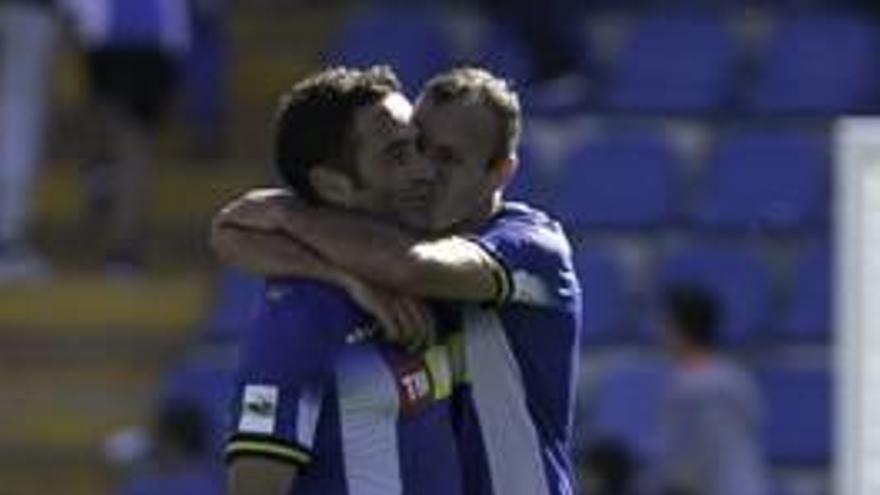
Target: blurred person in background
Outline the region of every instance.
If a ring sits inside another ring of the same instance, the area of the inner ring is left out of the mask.
[[[569,494],[575,489],[570,454],[575,378],[579,368],[580,288],[573,267],[569,242],[559,223],[525,204],[504,202],[503,191],[517,169],[517,150],[522,126],[519,99],[508,83],[481,69],[465,67],[438,74],[423,89],[414,114],[420,152],[431,166],[423,172],[428,190],[413,190],[399,198],[409,215],[403,224],[419,228],[415,232],[349,212],[297,204],[279,194],[252,193],[224,209],[214,224],[227,227],[226,247],[216,235],[214,245],[230,263],[261,271],[260,258],[274,257],[300,242],[339,271],[407,296],[451,302],[457,315],[444,329],[461,330],[448,336],[457,381],[454,396],[456,433],[467,494],[514,495]],[[273,274],[302,273],[295,256]],[[282,234],[272,245],[255,234]],[[431,198],[427,217],[416,208]]]
[[[179,82],[179,66],[190,45],[189,7],[186,0],[66,0],[86,50],[87,69],[96,127],[86,175],[89,224],[100,233],[106,227],[109,245],[105,260],[110,274],[139,275],[145,261],[147,214],[150,185],[149,167],[153,159],[154,140],[159,126],[167,115]]]
[[[56,31],[54,0],[0,0],[0,95],[0,283],[45,278],[49,273],[49,264],[32,249],[27,239],[34,195],[34,183],[38,166],[45,155],[45,138],[50,97],[52,64]]]
[[[623,443],[612,439],[605,439],[595,442],[588,446],[581,454],[579,460],[579,467],[581,495],[635,495],[637,476],[636,462],[631,453]]]
[[[199,408],[193,404],[172,401],[161,405],[151,432],[152,448],[144,466],[137,470],[125,483],[120,491],[120,495],[221,495],[225,493],[222,474],[218,468],[216,461],[210,458],[208,431],[206,421]]]
[[[707,292],[695,287],[671,287],[664,295],[661,319],[664,342],[672,358],[673,366],[661,405],[660,428],[661,447],[649,479],[651,492],[663,495],[768,495],[770,491],[759,438],[762,422],[760,401],[756,383],[747,372],[719,352],[717,346],[717,328],[721,315],[716,300]]]

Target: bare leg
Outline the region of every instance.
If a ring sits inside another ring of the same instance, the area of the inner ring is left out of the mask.
[[[116,110],[111,115],[118,169],[112,196],[114,206],[110,213],[109,225],[110,229],[110,261],[115,262],[137,265],[142,261],[143,245],[147,220],[147,206],[149,194],[149,179],[148,168],[152,160],[153,138],[151,131],[129,114]]]

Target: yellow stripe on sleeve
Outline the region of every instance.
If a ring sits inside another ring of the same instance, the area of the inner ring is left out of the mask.
[[[311,460],[311,456],[307,453],[301,451],[291,447],[286,447],[280,445],[247,440],[234,440],[229,443],[226,448],[226,456],[234,456],[240,454],[267,454],[285,459],[300,464],[308,464]]]
[[[452,392],[452,372],[449,359],[450,359],[447,347],[443,345],[438,345],[427,350],[424,357],[426,368],[431,376],[434,387],[434,399],[442,399],[451,396]]]

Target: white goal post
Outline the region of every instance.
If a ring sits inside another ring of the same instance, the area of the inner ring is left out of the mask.
[[[835,252],[834,288],[835,334],[834,370],[836,374],[835,389],[834,493],[838,495],[880,495],[880,118],[854,117],[840,119],[833,127],[834,234]]]

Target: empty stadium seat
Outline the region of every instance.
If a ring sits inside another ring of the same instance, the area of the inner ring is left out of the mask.
[[[699,203],[693,214],[695,221],[705,227],[745,229],[762,229],[781,231],[821,227],[827,216],[829,190],[830,159],[827,138],[811,133],[786,130],[750,130],[735,133],[722,139],[708,168]]]
[[[343,27],[332,44],[330,55],[325,61],[331,63],[361,66],[372,64],[386,64],[392,66],[410,94],[415,94],[427,80],[438,72],[448,69],[453,61],[453,53],[450,42],[437,14],[428,8],[381,6],[367,9],[352,15],[348,24]]]
[[[699,244],[679,249],[667,256],[660,266],[657,284],[658,295],[665,287],[683,285],[699,287],[714,295],[722,312],[719,334],[722,343],[731,345],[744,344],[753,339],[765,328],[769,312],[771,289],[771,276],[769,268],[763,261],[747,250],[731,245]]]
[[[793,283],[790,304],[782,322],[780,330],[783,336],[794,341],[808,342],[823,341],[829,337],[832,326],[831,311],[832,302],[831,281],[832,260],[828,244],[823,242],[811,246],[801,257]]]
[[[516,201],[521,201],[537,207],[545,208],[550,204],[550,200],[554,192],[552,175],[537,148],[531,141],[523,141],[518,152],[519,166],[512,180],[505,190],[505,198]]]
[[[650,16],[638,23],[618,62],[615,75],[607,98],[609,106],[620,109],[642,111],[700,111],[717,109],[727,102],[730,97],[735,66],[735,46],[731,34],[721,18],[693,15],[689,16]]]
[[[581,283],[583,305],[582,336],[582,344],[621,342],[626,336],[623,326],[625,305],[623,274],[618,261],[610,252],[593,247],[586,249],[580,249],[575,254],[575,267]]]
[[[877,37],[874,27],[866,20],[842,15],[834,16],[818,15],[782,17],[775,31],[771,37],[760,65],[758,82],[749,100],[750,109],[761,112],[780,112],[801,111],[837,113],[865,108],[876,91],[877,85]]]
[[[659,134],[618,132],[611,136],[589,141],[575,148],[564,161],[564,168],[552,209],[565,223],[575,228],[632,228],[655,227],[671,221],[674,217],[676,192],[676,176],[679,163],[669,143]]]
[[[594,439],[607,438],[620,441],[642,459],[649,458],[657,453],[659,446],[659,410],[668,370],[659,363],[643,362],[615,366],[601,375],[595,394],[590,399],[592,406],[585,425],[586,436]]]
[[[767,417],[764,432],[765,445],[771,461],[778,464],[812,466],[826,464],[830,459],[831,448],[832,408],[831,378],[828,369],[817,365],[808,366],[781,365],[774,369],[765,369],[758,373],[758,379],[762,392]]]
[[[531,57],[515,30],[508,26],[494,23],[487,26],[477,48],[474,62],[490,70],[499,76],[513,81],[519,85],[525,84],[531,79],[532,71]]]

